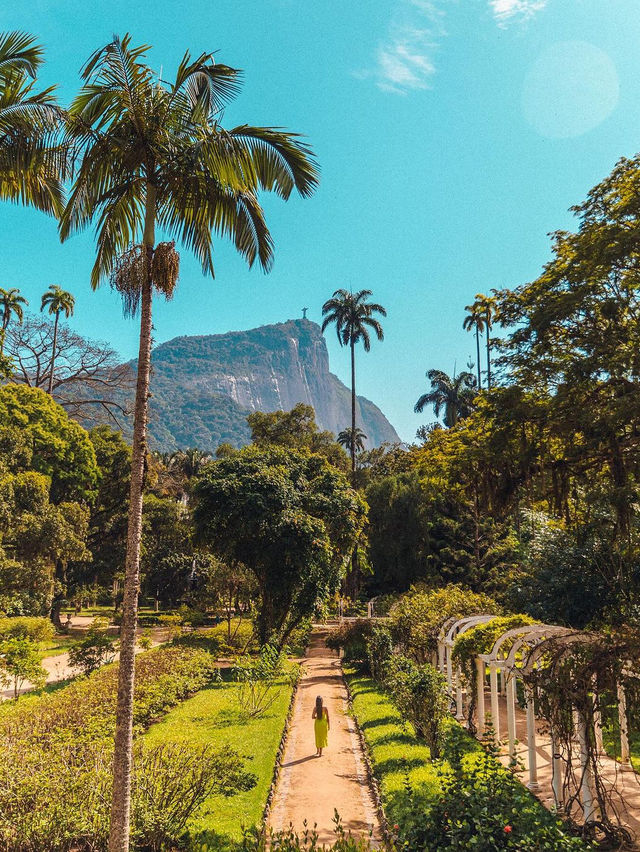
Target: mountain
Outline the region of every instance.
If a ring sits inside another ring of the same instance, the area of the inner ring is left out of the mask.
[[[149,431],[151,446],[164,451],[193,446],[212,451],[223,441],[238,446],[248,443],[250,435],[245,416],[252,411],[289,410],[299,402],[314,406],[319,427],[336,433],[350,425],[350,391],[329,369],[328,351],[320,327],[309,320],[299,319],[249,330],[215,335],[176,337],[153,350]],[[357,418],[368,437],[368,446],[377,446],[386,441],[400,441],[394,428],[375,404],[363,397],[357,397]]]

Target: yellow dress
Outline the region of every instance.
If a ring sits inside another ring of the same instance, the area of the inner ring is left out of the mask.
[[[325,710],[321,719],[316,718],[314,724],[315,738],[316,748],[320,749],[328,747],[328,719]]]

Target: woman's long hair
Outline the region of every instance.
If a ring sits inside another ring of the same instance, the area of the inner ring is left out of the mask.
[[[315,710],[316,708],[316,719],[323,719],[324,717],[323,700],[321,696],[317,696],[316,701]]]

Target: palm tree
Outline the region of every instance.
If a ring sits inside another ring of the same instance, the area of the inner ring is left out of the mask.
[[[6,333],[10,323],[12,315],[15,316],[19,324],[22,324],[24,316],[23,305],[28,305],[28,301],[21,295],[18,288],[11,288],[7,290],[0,288],[0,311],[2,318],[2,335],[0,339],[0,355],[4,355],[4,348]]]
[[[354,433],[350,428],[340,431],[337,437],[337,442],[351,453],[352,445],[355,445],[355,449],[356,453],[363,452],[365,447],[364,441],[367,439],[367,435],[359,428],[357,426]]]
[[[471,372],[464,371],[452,378],[441,370],[431,369],[426,375],[431,384],[431,391],[420,396],[414,408],[415,413],[421,413],[426,405],[433,405],[435,415],[438,417],[444,408],[443,423],[449,428],[454,427],[459,420],[469,416],[473,409],[473,401],[477,391],[476,380]]]
[[[485,313],[480,307],[478,301],[478,296],[476,296],[476,301],[471,305],[465,306],[466,316],[463,323],[463,329],[469,331],[475,328],[475,334],[477,354],[477,375],[478,389],[482,389],[481,370],[480,345],[479,337],[481,328],[484,329]]]
[[[47,307],[49,315],[54,315],[54,328],[48,389],[48,393],[52,395],[53,387],[59,318],[63,311],[67,319],[74,313],[75,301],[74,297],[70,292],[63,290],[59,285],[50,285],[49,288],[42,297],[40,311],[44,311]]]
[[[476,330],[476,340],[478,340],[478,333],[486,333],[487,369],[487,388],[491,390],[491,364],[490,341],[490,334],[495,314],[495,298],[481,294],[476,294],[474,303],[464,309],[469,312],[464,322],[463,327],[469,329],[474,326]],[[478,361],[479,359],[479,347],[478,349]]]
[[[0,33],[0,200],[29,205],[50,214],[60,215],[64,202],[63,181],[66,174],[67,159],[64,147],[56,143],[55,135],[60,125],[62,114],[53,97],[54,86],[35,92],[35,79],[43,60],[43,50],[28,33],[16,31]]]
[[[82,72],[84,84],[69,109],[67,136],[77,147],[77,168],[68,203],[61,219],[61,239],[95,221],[97,226],[97,254],[91,275],[93,289],[106,279],[123,295],[125,313],[140,313],[140,336],[135,403],[128,530],[122,622],[109,852],[126,852],[129,844],[129,828],[135,635],[136,631],[143,487],[151,353],[152,303],[154,289],[170,299],[177,281],[180,260],[174,242],[155,243],[157,227],[195,253],[205,273],[213,275],[212,232],[230,237],[250,266],[257,260],[265,272],[272,266],[273,244],[257,195],[259,189],[271,190],[286,200],[295,188],[303,197],[311,195],[319,179],[310,148],[294,134],[275,129],[243,125],[227,131],[220,124],[223,106],[239,91],[239,71],[215,62],[212,54],[202,54],[194,60],[186,53],[171,84],[159,79],[146,62],[147,46],[132,47],[129,35],[114,40],[92,55]]]
[[[371,343],[369,329],[374,331],[378,340],[382,341],[384,337],[382,326],[373,316],[376,312],[386,318],[386,311],[380,304],[368,302],[367,299],[372,295],[372,291],[364,289],[354,294],[343,289],[338,289],[333,293],[333,297],[325,302],[322,309],[323,318],[322,332],[331,324],[335,322],[338,339],[342,346],[350,345],[351,355],[351,435],[356,435],[356,392],[355,369],[355,344],[362,340],[366,353],[370,351]],[[352,481],[355,485],[356,457],[356,442],[350,442]]]
[[[204,466],[212,459],[212,454],[198,448],[189,448],[184,450],[178,450],[171,455],[170,462],[170,466],[179,471],[182,476],[188,481],[199,474]]]

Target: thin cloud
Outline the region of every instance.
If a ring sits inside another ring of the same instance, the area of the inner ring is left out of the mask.
[[[402,0],[389,25],[387,36],[378,47],[376,55],[376,66],[372,69],[356,72],[356,76],[363,78],[373,78],[381,90],[398,94],[406,94],[411,91],[430,88],[430,79],[435,71],[433,56],[444,33],[443,22],[443,12],[437,3],[430,0]]]
[[[547,0],[489,0],[489,4],[493,12],[495,18],[499,25],[504,26],[516,18],[525,19],[532,17],[535,14],[545,8],[547,4]]]

